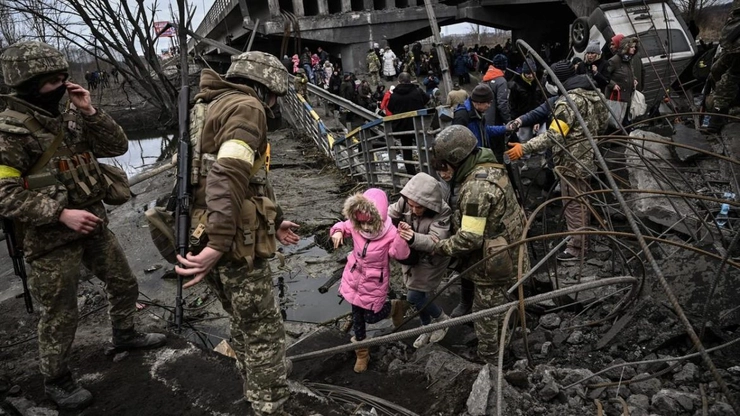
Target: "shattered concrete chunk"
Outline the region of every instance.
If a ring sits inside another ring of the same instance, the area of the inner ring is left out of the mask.
[[[668,389],[662,389],[652,397],[651,402],[653,409],[657,411],[660,410],[660,413],[675,414],[685,411],[692,411],[694,407],[694,400],[699,400],[698,396],[685,392]],[[660,409],[667,409],[667,412]]]
[[[35,407],[30,407],[25,414],[25,416],[58,416],[59,412],[57,410],[47,409],[49,408]]]
[[[678,383],[684,383],[694,381],[698,373],[698,368],[694,363],[689,362],[683,366],[681,370],[673,376],[674,381]]]
[[[708,416],[734,416],[736,415],[734,411],[730,405],[726,403],[722,402],[717,402],[711,406],[708,411]]]
[[[568,337],[566,342],[570,344],[580,344],[584,342],[585,338],[583,332],[579,331],[575,331]]]
[[[637,382],[633,382],[628,386],[633,394],[642,394],[651,397],[657,393],[661,388],[662,385],[659,379],[655,378],[651,378],[645,381]],[[645,374],[640,374],[635,377],[639,379],[641,378],[650,377],[650,374],[644,373]]]
[[[516,387],[527,389],[529,386],[528,375],[526,371],[518,370],[510,370],[505,375],[505,379],[511,384]]]
[[[539,321],[540,325],[547,329],[554,329],[559,328],[561,322],[561,318],[557,314],[553,313],[549,313],[540,317]]]
[[[613,381],[626,380],[632,379],[636,374],[636,372],[634,368],[630,366],[623,366],[621,367],[613,368],[603,373],[603,375]],[[621,364],[625,364],[627,362],[620,358],[615,360],[614,360],[604,367],[610,367]]]
[[[468,413],[472,416],[480,416],[494,414],[496,413],[496,399],[497,401],[496,387],[497,367],[487,364],[480,371],[471,389],[471,392],[466,403]],[[502,391],[503,402],[501,405],[502,414],[513,414],[514,409],[518,408],[518,404],[521,400],[521,396],[504,378],[502,381]]]
[[[546,383],[544,387],[540,389],[539,394],[541,398],[545,401],[549,401],[553,399],[558,395],[560,391],[558,385],[552,380]]]

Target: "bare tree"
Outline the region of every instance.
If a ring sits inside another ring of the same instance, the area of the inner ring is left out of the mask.
[[[696,20],[701,11],[705,8],[717,5],[723,2],[722,0],[674,0],[675,4],[683,14],[687,21]]]
[[[137,0],[133,5],[128,1],[113,2],[106,0],[11,0],[7,5],[8,9],[27,17],[30,21],[43,23],[44,27],[51,28],[52,33],[44,33],[44,38],[37,38],[45,41],[50,37],[57,40],[54,44],[69,53],[72,48],[81,50],[117,69],[123,78],[125,85],[161,111],[160,117],[167,124],[174,123],[177,119],[177,87],[165,75],[156,50],[156,38],[151,29],[156,16],[158,6],[156,0],[148,9],[142,0]],[[194,8],[188,9],[186,27],[190,26]]]

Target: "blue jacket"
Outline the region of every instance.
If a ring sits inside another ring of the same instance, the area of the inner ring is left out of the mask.
[[[452,125],[462,125],[468,127],[476,138],[479,147],[491,148],[491,137],[499,137],[503,138],[506,132],[506,128],[504,125],[498,126],[490,125],[486,125],[485,121],[472,105],[469,97],[464,103],[459,105],[455,110]],[[481,133],[485,129],[485,136]]]
[[[519,117],[522,122],[522,126],[526,127],[533,126],[536,124],[543,124],[548,122],[552,115],[551,108],[554,108],[555,102],[560,96],[553,96],[536,108],[520,116]]]

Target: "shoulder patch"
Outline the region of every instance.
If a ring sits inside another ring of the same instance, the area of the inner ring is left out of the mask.
[[[465,207],[464,213],[463,215],[476,217],[478,214],[479,205],[476,203],[467,203]]]
[[[480,173],[476,173],[474,177],[476,179],[487,179],[488,177],[488,173],[486,172],[478,172]]]

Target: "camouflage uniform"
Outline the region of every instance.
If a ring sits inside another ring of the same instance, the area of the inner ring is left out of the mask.
[[[206,245],[224,254],[205,280],[217,295],[225,311],[231,315],[231,342],[237,356],[237,364],[245,381],[245,394],[256,414],[277,414],[289,395],[286,378],[285,349],[285,334],[280,313],[274,299],[272,279],[268,260],[276,251],[276,231],[283,219],[267,178],[264,163],[268,146],[266,113],[256,91],[248,85],[228,82],[232,76],[258,81],[278,96],[287,93],[287,73],[276,57],[260,52],[247,52],[233,58],[225,80],[212,70],[203,70],[196,100],[210,104],[204,121],[192,121],[203,124],[201,140],[202,152],[200,178],[195,185],[192,221],[192,249],[196,251]],[[205,238],[197,238],[196,231],[199,225],[205,226]]]
[[[495,157],[490,149],[480,147],[478,152],[470,155],[455,171],[453,180],[459,188],[459,199],[452,218],[452,237],[438,242],[435,246],[435,253],[441,253],[461,259],[460,269],[466,269],[478,262],[484,257],[486,243],[501,237],[502,246],[521,239],[526,221],[524,213],[517,201],[504,166],[496,163]],[[506,302],[505,290],[515,282],[517,277],[519,247],[501,253],[477,268],[469,277],[475,284],[475,293],[473,303],[474,312],[494,307]],[[481,358],[492,363],[497,361],[500,323],[498,315],[475,321],[475,329],[479,340],[478,353]],[[525,253],[522,273],[529,271],[529,259],[524,245]],[[452,126],[445,129],[460,128],[469,133],[468,129],[462,126]],[[446,135],[444,130],[439,136]]]
[[[366,58],[368,67],[368,69],[373,87],[377,87],[380,83],[379,70],[380,72],[380,61],[377,55],[374,50],[370,50]]]
[[[721,53],[712,66],[712,76],[716,83],[714,95],[714,107],[724,112],[728,110],[737,97],[738,93],[738,85],[740,85],[740,0],[734,0],[732,6],[728,19],[721,31],[720,42],[722,49]]]
[[[92,116],[70,111],[56,116],[20,98],[15,94],[3,96],[8,106],[0,115],[0,216],[15,220],[24,227],[23,242],[30,268],[29,285],[35,300],[41,307],[38,327],[40,359],[40,371],[48,381],[69,374],[68,360],[78,321],[77,292],[80,266],[84,265],[104,282],[110,304],[109,313],[114,331],[132,329],[138,290],[137,282],[113,233],[107,227],[108,221],[103,201],[106,190],[96,157],[113,157],[126,153],[129,142],[121,127],[99,108]],[[68,65],[60,53],[49,46],[38,42],[23,42],[6,49],[1,58],[6,84],[18,89],[30,78],[26,75],[66,73]],[[74,231],[58,220],[64,209],[83,209],[104,220],[94,231],[86,235]],[[57,134],[63,134],[63,140],[47,164],[35,174],[28,177],[27,173],[56,138]]]
[[[564,97],[560,97],[555,104],[553,121],[548,130],[521,145],[524,155],[543,151],[549,148],[553,148],[553,159],[556,165],[561,167],[561,172],[566,180],[561,186],[562,196],[574,197],[589,189],[590,172],[596,172],[593,149],[587,139],[584,131]],[[594,134],[604,130],[607,124],[608,118],[607,107],[601,103],[597,92],[579,88],[568,90],[568,95],[574,102],[589,129]],[[564,213],[568,230],[573,231],[590,225],[590,211],[580,203],[565,201]],[[566,251],[574,256],[581,256],[587,248],[586,235],[572,236],[567,245]],[[572,157],[566,154],[563,147],[571,153]]]
[[[308,79],[305,74],[305,72],[301,67],[295,76],[294,81],[294,88],[296,92],[301,95],[304,99],[308,99],[307,91],[307,87]]]

